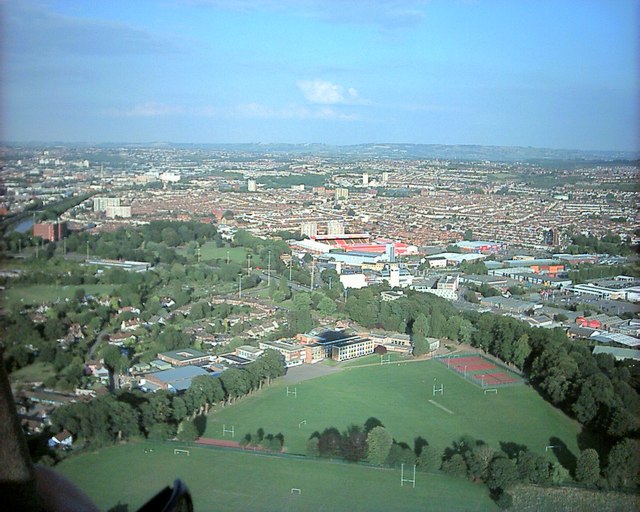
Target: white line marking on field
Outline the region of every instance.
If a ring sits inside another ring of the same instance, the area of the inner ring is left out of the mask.
[[[428,402],[432,404],[446,412],[450,414],[454,414],[454,412],[445,407],[438,403],[433,400],[428,400]]]

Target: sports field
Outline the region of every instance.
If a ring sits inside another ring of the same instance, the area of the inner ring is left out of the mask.
[[[401,487],[399,470],[382,469],[325,461],[292,459],[199,447],[188,447],[189,454],[174,455],[174,449],[183,445],[143,443],[112,447],[69,458],[56,468],[84,490],[104,511],[120,503],[133,511],[163,487],[179,477],[187,484],[193,497],[195,511],[413,511],[417,510],[450,511],[476,511],[497,510],[485,487],[462,479],[440,474],[417,474],[416,487]],[[291,494],[291,488],[300,489],[301,494]]]
[[[229,257],[229,261],[246,265],[247,261],[247,253],[243,247],[217,247],[215,242],[207,242],[200,247],[201,260],[205,261],[220,259],[226,261],[227,257]],[[186,254],[186,248],[182,247],[176,251],[180,254]]]
[[[547,445],[565,445],[568,449],[558,455],[565,459],[571,454],[578,455],[577,436],[580,431],[579,424],[548,404],[530,387],[523,385],[500,388],[497,393],[485,394],[482,388],[465,380],[435,360],[348,368],[338,373],[288,386],[297,391],[295,396],[286,393],[286,383],[277,383],[231,406],[218,409],[209,415],[205,437],[222,438],[222,424],[234,426],[236,440],[261,428],[272,434],[280,432],[284,435],[286,449],[291,453],[305,453],[306,442],[311,433],[332,426],[342,430],[352,423],[361,425],[371,416],[378,418],[397,440],[413,445],[414,438],[421,436],[437,449],[442,450],[463,435],[469,435],[500,449],[500,442],[524,444],[532,451],[554,458],[554,450],[545,451]],[[443,394],[433,395],[434,382],[438,388],[443,385]]]

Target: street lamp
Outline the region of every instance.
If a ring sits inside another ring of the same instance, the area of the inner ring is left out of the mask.
[[[251,254],[247,254],[247,275],[250,275],[250,268]]]
[[[239,299],[243,298],[242,297],[242,274],[241,271],[238,275],[239,292]]]
[[[271,251],[269,251],[268,254],[268,271],[267,275],[268,279],[268,286],[270,286],[271,278]]]

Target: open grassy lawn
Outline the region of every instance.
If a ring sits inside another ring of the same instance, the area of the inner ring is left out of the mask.
[[[39,304],[46,302],[52,302],[58,299],[72,298],[78,289],[83,289],[87,295],[98,295],[111,292],[113,290],[118,288],[118,285],[88,285],[68,285],[64,286],[56,285],[40,285],[16,286],[6,289],[5,296],[8,303]]]
[[[226,261],[228,255],[230,261],[246,265],[247,260],[246,257],[246,250],[242,247],[231,247],[225,246],[221,247],[217,247],[215,242],[207,242],[201,246],[200,251],[202,261],[207,261],[216,259],[220,259]],[[176,250],[180,254],[186,255],[186,247],[182,247]]]
[[[182,445],[144,443],[112,447],[70,458],[57,466],[58,470],[73,481],[93,499],[103,511],[119,504],[128,505],[128,510],[134,510],[175,478],[181,478],[191,490],[195,511],[413,511],[417,510],[468,511],[497,510],[484,486],[474,484],[466,480],[441,474],[417,474],[415,489],[410,486],[400,487],[400,470],[380,469],[341,463],[299,459],[291,459],[201,447],[189,447],[190,455],[174,455],[173,449]],[[301,488],[301,495],[291,495],[291,488]]]
[[[469,435],[499,450],[501,442],[525,444],[531,451],[555,457],[554,450],[544,451],[547,445],[566,445],[567,449],[555,451],[564,460],[578,454],[577,437],[580,425],[550,406],[532,389],[524,385],[501,388],[498,394],[484,395],[482,389],[466,381],[434,360],[348,368],[341,372],[291,385],[297,392],[297,397],[287,396],[285,382],[279,382],[229,407],[219,408],[209,415],[205,437],[222,438],[222,424],[234,426],[236,440],[262,427],[266,433],[283,433],[286,448],[291,453],[305,453],[306,442],[311,433],[333,426],[342,431],[351,423],[362,425],[371,416],[378,418],[398,441],[403,441],[412,446],[415,438],[421,436],[439,451],[464,435]],[[444,386],[444,395],[431,396],[434,379]]]
[[[48,363],[36,362],[11,373],[11,380],[14,381],[31,382],[40,381],[44,381],[50,377],[55,376],[56,372],[52,364]]]

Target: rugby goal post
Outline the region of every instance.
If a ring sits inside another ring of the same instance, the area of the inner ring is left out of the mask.
[[[184,455],[189,456],[190,454],[190,450],[182,449],[174,449],[174,455]]]
[[[297,387],[289,388],[291,387],[287,386],[286,391],[286,395],[287,397],[292,396],[295,398],[297,398]]]
[[[412,487],[415,488],[416,476],[416,465],[413,465],[413,478],[405,477],[404,467],[404,463],[402,463],[401,466],[401,475],[400,484],[403,488],[405,483],[410,484],[412,484]]]
[[[230,434],[233,439],[235,437],[234,433],[234,425],[232,425],[228,428],[227,429],[226,424],[223,424],[223,429],[222,433],[224,438],[227,434]]]
[[[380,365],[386,364],[390,364],[391,363],[390,354],[386,354],[388,355],[380,355]]]

